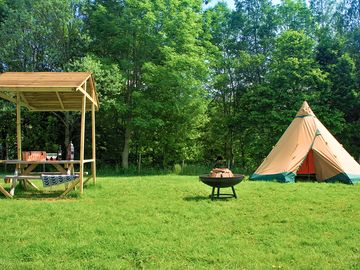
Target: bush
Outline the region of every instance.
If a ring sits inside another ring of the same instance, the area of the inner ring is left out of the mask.
[[[177,175],[180,175],[182,171],[182,168],[180,164],[175,164],[173,169],[173,173]]]
[[[209,173],[212,168],[212,167],[208,165],[198,164],[186,164],[183,169],[181,173],[183,175],[199,175]]]

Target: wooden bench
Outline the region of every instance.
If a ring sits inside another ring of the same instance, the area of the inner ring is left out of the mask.
[[[15,180],[19,180],[34,179],[41,179],[41,176],[39,175],[7,175],[4,177],[4,181],[6,179],[13,180],[11,179]]]
[[[29,180],[33,180],[37,179],[42,180],[44,188],[45,187],[50,187],[56,185],[65,184],[66,189],[68,184],[68,183],[75,180],[79,178],[79,174],[75,174],[71,175],[60,173],[54,172],[56,173],[50,172],[52,173],[45,174],[43,173],[35,175],[36,174],[26,175],[5,175],[4,180],[12,181],[12,185],[9,193],[12,197],[14,194],[17,183],[17,180],[22,180],[22,184],[24,188],[27,188],[26,185],[27,184],[34,188],[34,189],[39,190],[39,188],[33,183]]]
[[[50,186],[65,184],[65,192],[59,197],[64,197],[69,191],[76,188],[76,185],[79,183],[80,173],[79,171],[69,175],[62,172],[30,172],[25,175],[7,175],[3,177],[6,184],[12,182],[11,188],[8,193],[3,187],[0,191],[7,197],[11,198],[14,196],[15,190],[17,184],[17,180],[20,180],[23,187],[27,190],[27,184],[36,190],[40,189],[33,183],[29,180],[42,180],[43,186],[46,187],[52,187]],[[84,172],[84,175],[88,175],[88,172]],[[86,183],[90,178],[90,177],[84,182]]]
[[[41,180],[42,179],[41,176],[42,174],[49,175],[64,175],[64,173],[60,172],[32,172],[28,175],[8,175],[4,176],[4,179],[5,183],[10,183],[12,179],[16,180],[37,179]],[[75,172],[74,175],[80,175],[80,172]],[[84,172],[84,175],[88,175],[88,172]]]
[[[12,181],[12,185],[9,193],[12,197],[14,195],[15,189],[17,182],[17,180],[23,180],[23,185],[26,189],[26,184],[30,185],[32,187],[37,190],[39,190],[37,186],[30,181],[28,180],[33,179],[41,179],[40,176],[30,175],[6,175],[4,178],[5,183],[8,181]]]

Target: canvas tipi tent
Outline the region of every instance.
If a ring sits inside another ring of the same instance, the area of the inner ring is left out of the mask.
[[[347,183],[360,182],[360,166],[331,134],[321,122],[316,117],[306,101],[305,101],[292,122],[278,142],[260,166],[250,178],[252,180],[278,180],[284,182],[294,182],[297,174],[315,174],[317,181],[325,181],[329,182],[336,181],[341,181]]]

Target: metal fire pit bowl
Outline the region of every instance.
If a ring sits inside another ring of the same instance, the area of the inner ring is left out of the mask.
[[[212,187],[211,200],[213,200],[214,196],[215,188],[217,188],[217,198],[220,198],[221,195],[224,195],[232,197],[237,198],[236,193],[234,187],[236,185],[242,181],[244,177],[244,175],[238,174],[234,174],[234,176],[232,177],[211,177],[208,175],[203,175],[199,176],[200,181],[201,181],[207,185]],[[231,194],[220,194],[220,188],[228,188],[226,187],[231,187],[233,193]]]

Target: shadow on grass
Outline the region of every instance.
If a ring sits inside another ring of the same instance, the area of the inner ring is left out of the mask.
[[[57,201],[66,200],[72,200],[79,199],[81,196],[78,187],[75,191],[73,190],[65,196],[62,198],[58,197],[66,190],[64,189],[60,189],[54,190],[44,189],[36,190],[32,188],[26,189],[26,190],[20,185],[18,185],[15,192],[13,199],[18,200],[39,200],[52,201],[59,200]],[[84,190],[91,190],[95,188],[95,185],[91,184],[87,184],[89,185],[84,185]],[[102,188],[101,185],[96,185],[97,188]],[[11,188],[5,188],[9,193],[10,189]]]
[[[197,202],[202,201],[211,201],[211,195],[207,195],[209,196],[188,196],[183,198],[183,200],[188,201],[193,201]],[[215,196],[214,195],[213,201],[229,201],[235,199],[232,195],[231,195],[224,194],[219,197]]]
[[[210,200],[210,196],[187,196],[183,198],[183,200],[188,201],[199,201]]]
[[[73,192],[62,198],[58,197],[65,191],[60,190],[56,191],[52,191],[40,190],[39,191],[35,190],[23,191],[17,191],[15,194],[14,199],[17,200],[17,199],[24,200],[47,200],[51,201],[56,200],[61,200],[76,199],[80,197],[80,194],[77,192]]]

